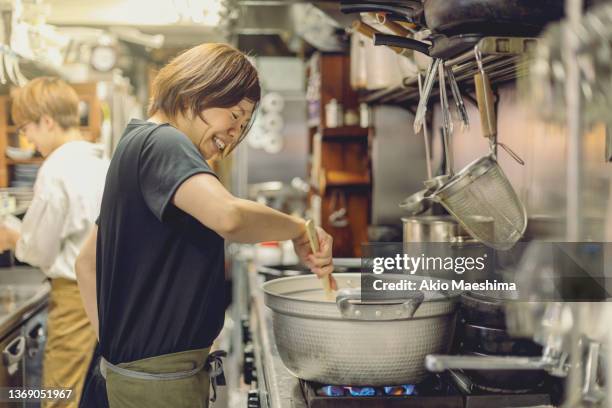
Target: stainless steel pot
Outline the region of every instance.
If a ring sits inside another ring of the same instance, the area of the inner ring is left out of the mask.
[[[403,226],[403,242],[463,242],[474,241],[466,229],[451,216],[415,216],[411,217],[402,218]],[[492,220],[483,219],[479,222],[489,229],[493,227]]]
[[[264,284],[265,304],[272,309],[274,335],[279,355],[290,372],[298,378],[328,384],[370,385],[375,386],[412,383],[416,383],[424,379],[427,374],[424,364],[425,355],[449,350],[452,340],[458,293],[447,295],[432,291],[424,291],[422,299],[411,298],[362,303],[354,293],[360,291],[361,274],[346,273],[335,276],[339,287],[350,291],[340,291],[336,301],[326,301],[318,278],[313,275],[277,279]],[[385,278],[419,281],[425,278],[407,275],[386,275]]]
[[[403,226],[403,242],[452,242],[458,236],[470,236],[451,216],[416,216],[410,217],[402,218]]]
[[[476,258],[483,255],[485,247],[471,236],[464,227],[451,216],[417,216],[402,218],[403,224],[404,253],[415,255],[426,254],[443,258],[450,257],[465,257]],[[462,278],[470,282],[479,282],[485,280],[489,273],[489,267],[481,270],[475,270],[466,271],[462,274]],[[458,277],[454,273],[450,273],[442,267],[441,269],[428,269],[427,275],[451,279]],[[483,228],[493,229],[493,220],[482,217],[477,221]]]

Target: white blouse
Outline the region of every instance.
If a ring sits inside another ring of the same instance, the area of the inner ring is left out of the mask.
[[[98,215],[109,161],[102,157],[102,150],[94,144],[83,141],[72,141],[61,146],[51,153],[40,167],[34,187],[33,200],[23,220],[20,238],[17,243],[15,254],[18,260],[40,268],[49,278],[61,278],[76,280],[74,265],[77,256]]]

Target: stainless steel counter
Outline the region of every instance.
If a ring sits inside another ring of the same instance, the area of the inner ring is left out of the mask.
[[[262,408],[307,408],[307,404],[302,394],[298,379],[286,369],[281,360],[274,342],[271,312],[265,305],[261,288],[264,278],[253,272],[247,272],[251,298],[251,310],[253,339],[254,343],[258,376],[258,388],[260,388],[260,399]]]
[[[0,338],[2,338],[15,328],[22,324],[44,305],[48,300],[50,289],[50,284],[46,281],[46,277],[39,269],[30,267],[13,267],[9,268],[0,268]]]

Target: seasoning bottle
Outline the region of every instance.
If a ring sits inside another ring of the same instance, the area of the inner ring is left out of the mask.
[[[368,104],[362,102],[360,105],[359,110],[360,114],[359,115],[359,119],[360,127],[364,128],[368,128],[370,124],[370,113]]]
[[[341,127],[343,124],[343,109],[341,104],[333,97],[325,106],[325,124],[327,128],[332,128]]]

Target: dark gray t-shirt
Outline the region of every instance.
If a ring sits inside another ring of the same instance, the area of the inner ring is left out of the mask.
[[[195,146],[182,132],[167,124],[160,125],[133,119],[127,126],[111,161],[106,181],[98,223],[97,258],[97,290],[101,354],[113,364],[210,346],[222,328],[224,312],[224,241],[220,236],[172,204],[172,198],[181,183],[197,173],[214,174]]]

